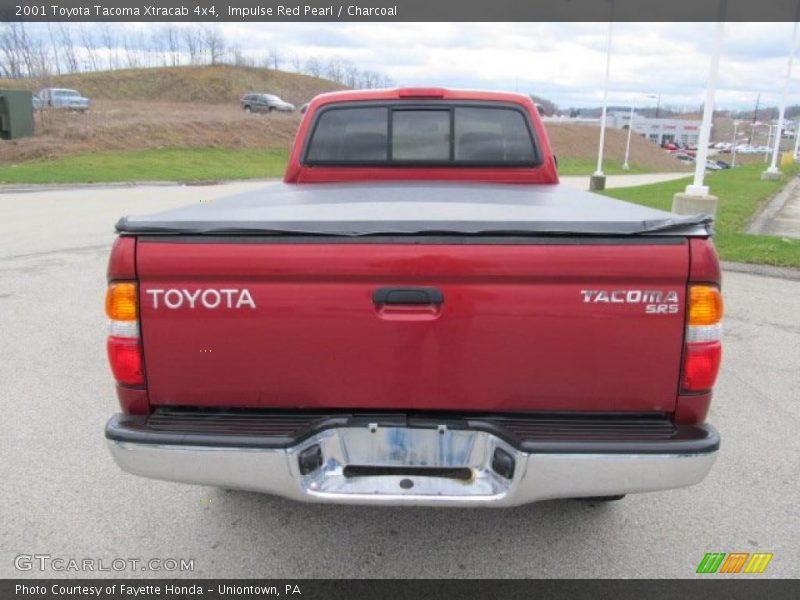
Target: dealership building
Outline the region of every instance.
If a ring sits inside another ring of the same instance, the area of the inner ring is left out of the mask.
[[[701,122],[697,120],[692,120],[661,118],[648,118],[634,113],[632,131],[660,145],[677,142],[685,144],[697,144],[699,136]],[[621,129],[627,129],[630,121],[630,111],[615,111],[609,113],[609,126]]]

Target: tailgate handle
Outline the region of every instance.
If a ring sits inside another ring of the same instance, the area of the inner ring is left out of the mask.
[[[444,295],[440,289],[433,287],[384,287],[375,289],[372,296],[373,302],[377,305],[441,305],[444,301]]]

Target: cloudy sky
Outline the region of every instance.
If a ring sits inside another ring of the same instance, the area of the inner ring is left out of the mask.
[[[608,25],[604,23],[413,23],[401,24],[344,23],[228,24],[221,25],[227,38],[234,39],[246,51],[256,52],[274,47],[303,56],[342,56],[362,67],[385,73],[400,85],[436,85],[517,90],[550,98],[562,106],[600,103]],[[614,28],[610,102],[655,102],[646,96],[661,93],[663,104],[698,106],[703,100],[715,27],[714,23],[615,23]],[[735,108],[753,105],[757,93],[762,93],[762,103],[778,103],[792,37],[792,23],[727,23],[725,43],[721,64],[718,106]],[[790,86],[790,102],[800,103],[800,67]]]
[[[229,43],[236,43],[246,56],[260,57],[276,47],[283,56],[317,57],[325,61],[335,56],[353,61],[361,70],[376,70],[403,86],[433,85],[515,90],[547,97],[563,107],[598,105],[601,99],[608,23],[251,23],[217,24]],[[715,23],[615,23],[609,100],[613,104],[656,103],[647,96],[660,94],[662,105],[698,107],[703,100]],[[760,91],[762,104],[778,104],[792,35],[792,23],[727,23],[717,102],[719,108],[751,108]],[[790,90],[789,103],[800,103],[800,68],[796,68]],[[129,24],[124,27],[154,28],[154,24]]]

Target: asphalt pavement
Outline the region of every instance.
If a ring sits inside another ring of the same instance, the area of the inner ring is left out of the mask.
[[[800,577],[800,513],[797,502],[800,461],[800,281],[727,271],[724,278],[726,304],[723,366],[709,420],[721,430],[723,442],[718,462],[704,483],[687,489],[631,496],[610,505],[578,501],[550,501],[512,509],[373,508],[301,504],[268,496],[147,480],[120,472],[107,453],[103,437],[104,422],[118,408],[105,355],[106,319],[103,309],[106,261],[116,219],[123,214],[151,212],[255,187],[259,182],[207,187],[99,187],[0,194],[0,407],[3,417],[0,438],[0,577],[84,576],[88,575],[241,577],[691,577],[706,552],[770,552],[775,555],[762,577]],[[165,573],[126,569],[119,572],[87,573],[15,569],[15,556],[45,554],[54,558],[102,560],[107,567],[113,559],[193,559],[194,571]]]

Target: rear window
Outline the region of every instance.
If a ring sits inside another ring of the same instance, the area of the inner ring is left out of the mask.
[[[420,164],[446,166],[450,165],[533,166],[540,163],[532,131],[522,110],[507,106],[439,105],[428,107],[394,105],[365,107],[349,106],[326,109],[319,114],[306,149],[305,164]]]

